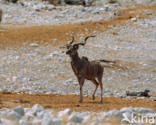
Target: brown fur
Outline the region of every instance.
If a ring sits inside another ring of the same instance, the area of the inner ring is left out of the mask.
[[[85,79],[90,80],[91,80],[94,85],[95,83],[95,87],[96,86],[92,96],[93,100],[95,99],[95,94],[98,87],[100,84],[101,92],[101,102],[100,100],[101,104],[103,100],[103,89],[102,78],[104,69],[102,65],[99,62],[95,61],[89,61],[87,57],[84,57],[80,58],[77,51],[78,51],[79,47],[79,45],[84,45],[86,44],[86,40],[90,37],[96,37],[94,36],[90,36],[85,38],[85,43],[79,43],[72,45],[73,41],[74,43],[74,37],[71,43],[67,45],[67,49],[68,49],[66,53],[67,54],[71,57],[71,64],[73,71],[77,78],[80,86],[80,97],[79,102],[82,102],[83,100],[82,88],[84,83]]]

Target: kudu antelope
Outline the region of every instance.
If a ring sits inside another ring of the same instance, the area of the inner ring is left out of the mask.
[[[83,100],[83,94],[82,90],[85,79],[92,81],[92,83],[96,86],[92,96],[93,101],[95,98],[95,94],[98,87],[100,84],[101,92],[101,104],[103,101],[103,87],[102,80],[104,68],[103,67],[100,63],[99,61],[89,61],[87,57],[84,57],[80,58],[78,52],[79,47],[80,45],[83,46],[86,44],[87,39],[91,37],[96,37],[94,36],[87,36],[84,41],[83,43],[77,43],[73,44],[74,42],[74,37],[72,37],[72,41],[68,44],[66,46],[67,49],[66,54],[70,56],[71,60],[71,65],[72,69],[78,80],[80,87],[80,97],[79,102],[82,102]],[[112,61],[102,60],[100,61],[102,62],[106,62],[108,63]]]

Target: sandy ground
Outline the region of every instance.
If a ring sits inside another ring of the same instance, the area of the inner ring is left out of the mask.
[[[42,26],[26,27],[20,26],[22,27],[16,27],[15,25],[7,24],[1,24],[0,39],[0,48],[11,47],[19,47],[24,45],[24,43],[30,43],[35,41],[35,42],[39,41],[40,45],[45,45],[45,41],[50,43],[52,43],[54,38],[58,40],[58,42],[52,44],[57,45],[63,45],[65,41],[69,40],[71,32],[75,32],[76,35],[82,33],[87,35],[92,34],[94,30],[95,31],[101,32],[105,30],[106,30],[107,26],[112,25],[122,25],[126,24],[128,20],[134,17],[139,16],[140,19],[147,18],[148,18],[148,14],[143,13],[148,10],[156,12],[156,6],[150,6],[148,7],[139,7],[141,8],[123,10],[121,11],[121,15],[112,20],[107,21],[89,22],[78,24],[67,24],[55,26]],[[91,97],[85,97],[84,99],[84,103],[80,104],[79,102],[78,104],[78,96],[76,95],[55,95],[35,94],[31,95],[25,94],[9,93],[5,92],[1,92],[0,95],[0,108],[12,108],[18,105],[22,105],[25,107],[30,107],[35,104],[38,103],[44,106],[44,108],[49,109],[53,109],[60,110],[66,108],[70,108],[74,110],[75,111],[94,111],[98,112],[103,111],[107,111],[113,109],[119,109],[123,107],[140,107],[151,108],[156,111],[156,101],[154,101],[147,99],[126,99],[111,97],[106,97],[104,98],[104,102],[105,103],[101,104],[98,103],[100,99],[98,98],[94,101],[91,100]],[[86,27],[88,30],[87,34],[85,31]],[[11,28],[8,28],[8,25],[11,25]]]
[[[78,103],[78,100],[79,96],[75,95],[55,95],[37,94],[31,94],[33,95],[25,94],[21,94],[5,92],[1,92],[0,95],[0,108],[13,108],[19,105],[21,105],[28,108],[32,107],[35,103],[40,104],[46,109],[50,109],[61,110],[65,108],[70,108],[74,111],[90,111],[97,112],[108,111],[114,109],[120,109],[124,107],[139,107],[150,108],[156,111],[156,100],[154,101],[147,99],[124,99],[112,97],[104,97],[104,101],[103,104],[101,104],[99,103],[100,99],[101,98],[97,97],[94,102],[91,97],[85,97],[83,103]]]

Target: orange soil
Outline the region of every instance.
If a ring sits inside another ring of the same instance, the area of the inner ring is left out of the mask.
[[[16,47],[19,45],[23,45],[23,43],[36,42],[44,45],[45,41],[46,42],[52,43],[53,41],[53,39],[57,39],[60,42],[56,42],[52,44],[56,45],[59,45],[63,43],[63,41],[67,41],[71,39],[71,35],[70,35],[73,31],[75,34],[75,36],[79,34],[90,35],[88,34],[93,34],[93,31],[101,32],[105,31],[108,26],[111,25],[115,26],[118,25],[124,25],[128,22],[126,21],[134,17],[139,16],[139,19],[149,18],[147,17],[151,14],[146,14],[147,10],[152,11],[153,14],[156,15],[156,6],[149,6],[145,7],[144,6],[137,8],[133,9],[129,9],[123,10],[120,11],[121,15],[120,16],[113,19],[114,20],[102,21],[92,22],[88,22],[77,24],[67,24],[51,26],[42,26],[24,27],[20,28],[18,27],[9,29],[6,31],[0,31],[0,48],[9,47],[7,46],[14,47],[12,46]],[[88,29],[88,33],[85,32],[86,27]]]
[[[13,93],[5,92],[0,92],[0,108],[13,108],[19,105],[21,105],[25,107],[32,107],[35,103],[40,104],[46,109],[62,110],[62,109],[66,108],[70,108],[74,111],[93,111],[95,112],[108,111],[112,109],[120,109],[124,107],[139,107],[150,108],[156,111],[156,101],[154,101],[147,99],[124,99],[112,97],[104,97],[104,101],[103,104],[101,104],[99,103],[100,99],[98,96],[94,102],[91,97],[84,97],[84,102],[82,103],[78,103],[78,100],[79,96],[75,95],[56,95],[38,94],[30,94],[32,95],[26,94]]]

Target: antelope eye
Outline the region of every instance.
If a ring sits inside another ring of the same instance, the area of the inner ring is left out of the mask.
[[[74,45],[73,48],[76,49],[79,47],[76,45]]]

